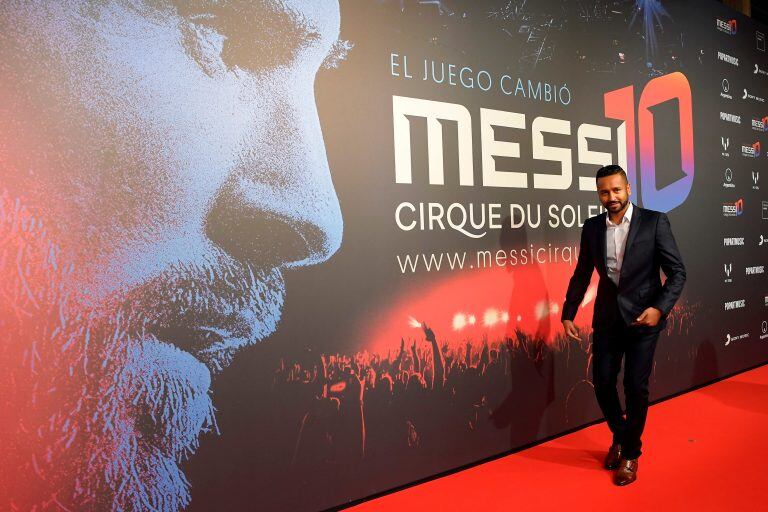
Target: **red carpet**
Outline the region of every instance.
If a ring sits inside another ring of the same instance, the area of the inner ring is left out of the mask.
[[[768,504],[768,365],[755,369],[652,406],[649,412],[637,481],[625,488],[612,485],[611,472],[601,469],[601,461],[610,442],[608,427],[602,423],[500,459],[364,503],[350,509],[356,512],[379,511],[493,511],[527,510],[590,511],[615,510],[626,506],[627,510],[682,511],[767,510]]]

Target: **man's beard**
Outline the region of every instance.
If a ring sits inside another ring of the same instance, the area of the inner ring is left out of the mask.
[[[117,510],[148,510],[175,511],[189,504],[189,485],[178,464],[197,449],[199,432],[214,426],[213,406],[209,396],[210,376],[206,367],[189,354],[151,337],[133,339],[128,334],[124,339],[106,342],[117,349],[107,356],[110,367],[99,381],[98,398],[89,427],[97,431],[91,441],[86,482],[94,483],[88,494],[96,496],[96,501]]]
[[[215,428],[214,412],[209,393],[210,375],[206,367],[191,355],[144,332],[142,314],[121,307],[107,315],[72,308],[62,285],[72,268],[63,264],[63,256],[47,238],[45,228],[24,210],[23,205],[0,192],[0,382],[2,469],[0,476],[0,508],[18,510],[67,508],[81,510],[177,510],[189,504],[189,485],[178,465],[197,448],[199,432]]]
[[[629,203],[629,199],[627,196],[627,199],[623,200],[624,201],[620,200],[615,202],[615,205],[610,204],[606,205],[610,208],[611,207],[615,207],[616,211],[620,211],[624,209],[628,204]]]

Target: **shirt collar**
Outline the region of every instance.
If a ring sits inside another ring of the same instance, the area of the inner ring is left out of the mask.
[[[621,223],[630,223],[633,211],[633,204],[629,201],[629,205],[622,219]],[[610,216],[606,211],[606,226],[617,226],[621,224],[615,224],[610,220]]]

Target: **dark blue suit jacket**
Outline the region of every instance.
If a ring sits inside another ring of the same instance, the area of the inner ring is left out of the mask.
[[[580,250],[576,267],[569,284],[560,320],[570,320],[574,319],[590,282],[593,270],[597,269],[600,278],[594,308],[592,327],[596,330],[610,326],[620,314],[626,324],[630,324],[648,307],[654,307],[662,311],[662,318],[657,326],[647,330],[660,330],[665,327],[668,314],[681,294],[686,278],[686,271],[675,241],[667,215],[661,212],[640,208],[634,204],[618,286],[607,275],[606,250],[606,212],[588,219],[582,227]],[[668,278],[662,287],[659,271],[660,267]]]

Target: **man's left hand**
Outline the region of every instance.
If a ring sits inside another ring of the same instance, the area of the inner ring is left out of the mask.
[[[631,325],[638,326],[648,326],[653,327],[657,325],[661,319],[662,313],[660,310],[654,307],[650,307],[645,310],[642,313]]]

